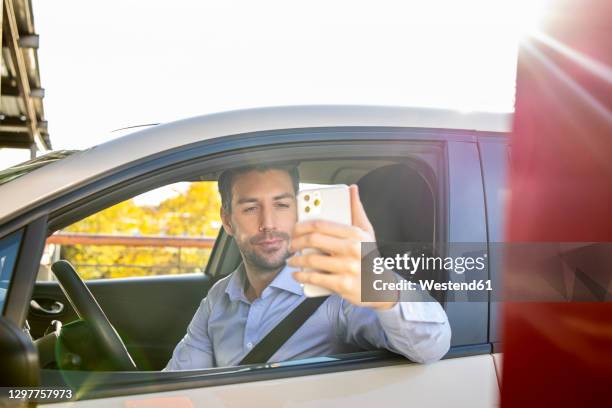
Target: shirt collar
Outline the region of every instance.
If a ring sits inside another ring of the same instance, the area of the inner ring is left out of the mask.
[[[269,287],[272,287],[290,292],[300,296],[303,295],[303,286],[293,278],[292,273],[299,269],[286,265],[283,268],[264,291],[261,297],[266,297]],[[231,301],[241,300],[247,303],[249,303],[244,293],[244,289],[246,280],[246,272],[243,262],[238,267],[232,274],[225,290]]]
[[[293,278],[292,273],[298,271],[298,268],[292,267],[286,264],[285,266],[270,284],[269,286],[273,287],[293,293],[302,296],[303,294],[303,288],[301,284]]]
[[[247,303],[249,303],[244,294],[245,281],[246,277],[243,263],[242,262],[232,273],[229,281],[225,291],[228,295],[231,301],[241,300]]]

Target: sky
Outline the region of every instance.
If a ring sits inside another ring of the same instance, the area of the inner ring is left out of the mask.
[[[531,18],[534,1],[472,0],[380,1],[285,1],[89,0],[33,0],[35,26],[41,40],[38,54],[42,85],[45,89],[44,109],[54,149],[83,149],[117,137],[120,133],[113,130],[136,125],[163,122],[215,112],[264,106],[311,104],[358,104],[432,107],[471,111],[513,112],[517,44]],[[0,168],[28,159],[30,152],[0,149]]]

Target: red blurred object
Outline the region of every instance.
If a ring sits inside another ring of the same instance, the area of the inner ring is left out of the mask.
[[[604,0],[584,0],[580,1],[554,1],[549,5],[542,35],[529,40],[519,51],[516,108],[511,158],[510,181],[512,192],[508,210],[507,240],[514,242],[612,242],[612,28],[612,2]],[[612,406],[612,302],[593,303],[507,303],[504,307],[504,355],[501,398],[501,407],[548,406]]]

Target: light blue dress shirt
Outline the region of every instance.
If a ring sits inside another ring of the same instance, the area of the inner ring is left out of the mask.
[[[440,358],[449,350],[451,333],[446,314],[438,302],[398,302],[392,309],[378,310],[353,305],[336,294],[328,298],[290,339],[268,360],[274,362],[351,352],[360,350],[385,349],[401,354],[416,362],[431,362]],[[172,357],[163,371],[198,369],[214,367],[236,366],[264,336],[305,299],[302,286],[291,276],[295,268],[286,265],[259,297],[252,302],[248,301],[244,293],[246,274],[242,264],[234,272],[214,285],[201,303],[188,327],[186,334],[174,349]]]

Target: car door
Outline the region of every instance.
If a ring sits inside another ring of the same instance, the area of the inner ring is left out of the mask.
[[[453,329],[453,346],[445,360],[425,367],[385,353],[283,363],[271,366],[168,372],[107,373],[103,372],[72,373],[55,370],[42,370],[43,384],[61,384],[79,387],[88,384],[80,398],[105,398],[97,401],[82,401],[82,405],[122,403],[135,399],[134,394],[142,394],[144,399],[171,396],[182,396],[200,403],[222,401],[230,404],[247,396],[251,398],[273,385],[278,392],[272,397],[278,402],[302,401],[313,404],[328,400],[335,404],[350,401],[361,404],[386,395],[386,401],[400,401],[407,386],[411,391],[411,401],[443,402],[449,394],[478,405],[487,406],[494,404],[496,383],[495,372],[487,330],[488,304],[456,302],[445,306]],[[49,230],[53,231],[139,192],[182,178],[191,172],[214,171],[236,163],[255,161],[324,158],[378,158],[383,155],[401,159],[425,156],[430,153],[439,159],[437,186],[440,192],[440,232],[446,241],[486,241],[486,223],[481,170],[475,135],[469,131],[454,131],[371,128],[357,129],[330,128],[313,131],[302,129],[259,133],[255,139],[249,135],[237,135],[192,146],[168,157],[123,168],[112,183],[85,186],[83,191],[50,210]],[[221,253],[232,253],[219,239],[211,265],[215,264],[225,271],[232,270]],[[313,390],[307,395],[291,392],[297,390]],[[232,387],[227,384],[248,383],[248,386]],[[227,262],[235,262],[236,257],[227,255]],[[355,390],[355,384],[364,384],[363,388]],[[439,388],[444,389],[445,393],[431,392]],[[146,315],[147,319],[155,320],[157,316]],[[433,388],[417,386],[429,383]]]
[[[281,363],[275,368],[253,367],[240,370],[240,375],[232,368],[219,368],[215,377],[205,370],[169,373],[151,373],[145,381],[143,374],[131,375],[132,388],[121,386],[125,380],[119,375],[114,379],[116,386],[109,385],[109,377],[105,376],[106,388],[94,391],[89,395],[108,396],[119,392],[131,395],[102,400],[106,404],[124,404],[131,400],[152,402],[174,397],[176,402],[187,400],[203,405],[245,403],[256,398],[282,404],[299,402],[308,405],[330,405],[353,403],[360,407],[373,400],[397,404],[401,395],[410,389],[410,400],[421,405],[449,404],[452,400],[470,401],[472,406],[492,406],[496,401],[497,383],[488,335],[488,304],[480,302],[449,302],[446,306],[453,330],[452,348],[445,361],[425,366],[412,364],[406,360],[385,354],[326,360],[314,359],[286,364]],[[445,191],[441,211],[447,242],[486,242],[486,222],[481,169],[477,142],[470,133],[455,132],[432,141],[441,146],[440,155],[444,162],[438,185]],[[230,238],[222,234],[211,257],[209,273],[225,273],[231,271],[239,260],[239,254]],[[366,150],[373,154],[372,143],[382,135],[372,132],[369,140],[351,140],[351,148],[362,154]],[[157,389],[170,387],[191,388],[180,391],[167,391],[148,394],[146,383],[156,382]],[[334,149],[333,132],[328,137],[325,149],[328,155],[341,148],[346,153],[346,143],[340,143]],[[89,373],[87,381],[95,383],[100,381],[99,373]],[[242,384],[239,388],[223,385],[229,382]],[[86,406],[96,406],[96,401],[90,401]],[[313,147],[310,154],[322,149]],[[445,393],[436,393],[437,389],[444,389]],[[185,381],[186,377],[190,378],[189,387]],[[73,378],[77,383],[83,379]]]

